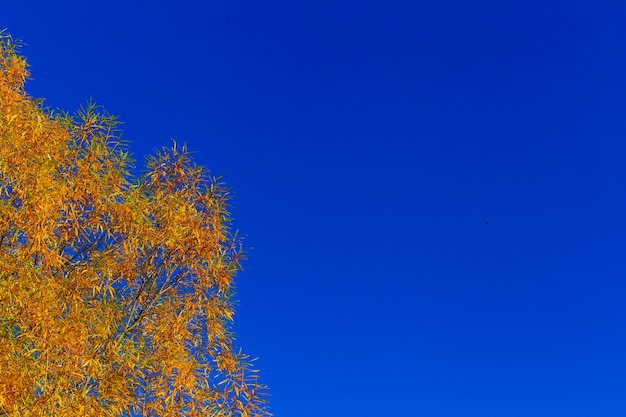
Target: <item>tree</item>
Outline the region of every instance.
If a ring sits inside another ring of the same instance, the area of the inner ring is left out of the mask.
[[[183,146],[164,149],[149,160],[144,175],[131,175],[132,162],[118,135],[116,119],[91,104],[73,116],[53,112],[25,93],[24,84],[29,75],[27,63],[6,33],[0,36],[0,415],[33,416],[268,416],[263,389],[258,383],[248,357],[234,350],[231,330],[233,278],[240,266],[241,252],[238,239],[229,233],[228,192],[221,183],[208,177],[202,167],[196,166]]]

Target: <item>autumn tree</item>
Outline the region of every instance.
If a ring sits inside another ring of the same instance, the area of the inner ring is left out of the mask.
[[[91,105],[72,116],[51,112],[25,92],[24,86],[29,74],[27,63],[6,34],[0,36],[0,416],[268,416],[262,390],[247,357],[235,350],[231,331],[233,279],[242,258],[238,240],[229,233],[228,191],[192,162],[187,151],[175,145],[152,156],[143,175],[131,175],[132,161],[118,137],[116,119]]]

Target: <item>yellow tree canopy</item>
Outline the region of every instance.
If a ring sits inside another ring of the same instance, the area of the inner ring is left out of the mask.
[[[8,36],[0,36],[0,416],[268,416],[263,394],[246,357],[234,350],[231,331],[233,279],[242,258],[237,239],[229,233],[228,194],[223,185],[207,177],[203,169],[193,164],[185,148],[164,149],[149,160],[145,174],[136,179],[130,172],[132,162],[117,138],[115,119],[91,105],[74,116],[53,114],[23,91],[29,74],[26,62]]]

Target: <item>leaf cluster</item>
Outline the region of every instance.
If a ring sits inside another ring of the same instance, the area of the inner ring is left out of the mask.
[[[175,146],[158,152],[149,160],[145,173],[138,177],[131,175],[132,161],[117,132],[118,121],[91,103],[72,116],[54,114],[26,94],[23,86],[29,75],[27,63],[8,36],[0,34],[0,415],[31,416],[268,416],[263,388],[258,382],[248,357],[235,350],[230,326],[233,316],[233,278],[240,268],[241,250],[237,239],[229,233],[228,189],[193,163],[186,149]]]

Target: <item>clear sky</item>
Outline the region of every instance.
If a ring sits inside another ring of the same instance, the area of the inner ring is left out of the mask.
[[[131,1],[0,1],[0,25],[23,41],[34,79],[27,86],[30,95],[46,98],[47,105],[73,111],[92,98],[125,122],[124,133],[140,166],[153,148],[169,145],[171,137],[187,143],[197,160],[233,187],[235,223],[251,252],[238,281],[237,341],[247,353],[257,357],[263,381],[270,385],[275,416],[614,417],[626,415],[626,3],[622,1],[368,1]]]

